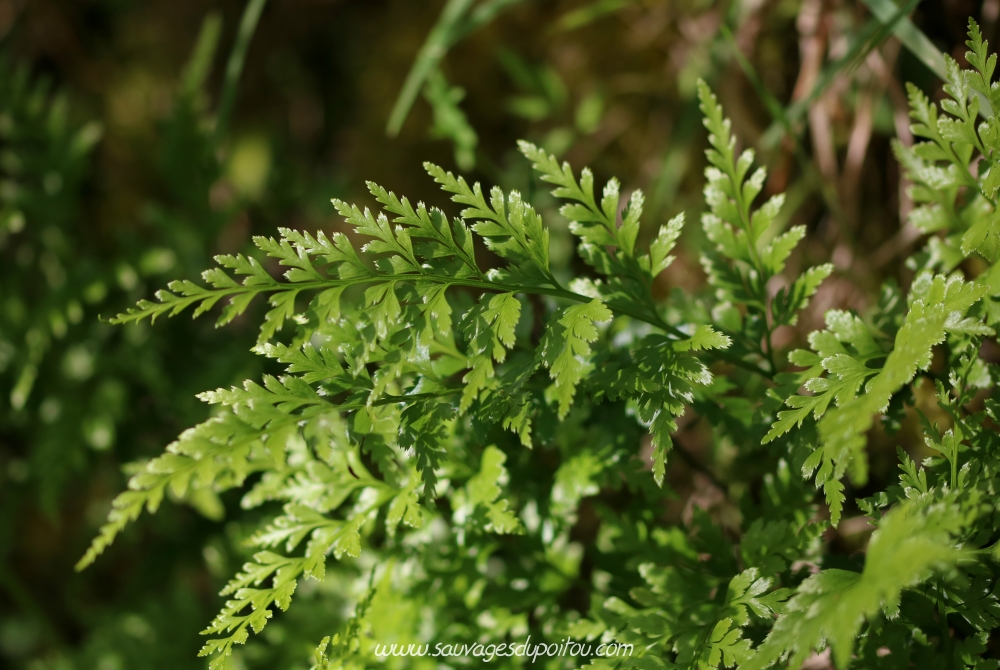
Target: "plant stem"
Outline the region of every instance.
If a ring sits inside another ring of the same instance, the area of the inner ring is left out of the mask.
[[[937,605],[941,626],[942,644],[945,649],[945,667],[949,669],[954,668],[954,663],[952,647],[952,642],[949,625],[947,619],[947,607],[944,601],[944,591],[939,581],[939,597],[937,600]]]
[[[280,291],[304,291],[361,285],[383,281],[410,281],[461,286],[489,291],[548,295],[578,302],[589,302],[594,298],[556,287],[508,285],[468,278],[458,278],[427,274],[384,276],[374,275],[346,280],[333,279],[317,281],[289,283],[277,282],[260,286],[242,286],[238,288],[212,290],[181,297],[175,295],[176,300],[156,305],[154,310],[147,309],[139,314],[124,314],[110,320],[114,325],[138,320],[147,316],[155,317],[166,312],[174,314],[196,303],[209,299],[219,300],[224,297]],[[664,321],[656,314],[648,314],[613,301],[606,306],[613,311],[656,327],[679,339],[687,339],[689,335]],[[772,379],[775,371],[764,369],[755,364],[721,350],[713,350],[705,353],[711,357],[743,368],[768,379]]]

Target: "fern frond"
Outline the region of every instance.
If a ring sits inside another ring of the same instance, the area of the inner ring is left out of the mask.
[[[962,513],[954,501],[935,502],[931,499],[925,498],[902,504],[883,519],[869,544],[863,571],[859,573],[829,568],[809,577],[801,584],[759,649],[740,668],[759,670],[769,667],[790,651],[789,667],[797,667],[815,650],[832,647],[834,662],[846,667],[855,646],[857,633],[863,621],[882,612],[893,612],[899,605],[901,592],[956,564],[966,553],[954,545],[953,537],[960,532],[965,522]]]
[[[809,338],[818,355],[798,354],[797,363],[818,364],[837,379],[814,377],[805,383],[806,388],[818,395],[790,397],[786,402],[793,409],[780,412],[764,441],[770,441],[804,421],[809,414],[819,420],[820,447],[802,467],[807,474],[819,467],[817,482],[827,493],[834,525],[839,521],[843,501],[842,486],[836,482],[850,470],[853,480],[862,484],[867,478],[867,464],[863,454],[866,432],[872,427],[875,414],[885,411],[893,395],[931,364],[931,349],[951,334],[972,333],[985,334],[994,332],[978,319],[964,317],[972,305],[988,293],[985,286],[955,276],[948,278],[927,272],[919,275],[911,289],[909,310],[881,367],[869,368],[866,364],[885,353],[857,317],[835,313],[832,321],[828,318],[829,330],[815,333]],[[834,397],[838,407],[827,411]],[[864,394],[856,395],[864,382]]]

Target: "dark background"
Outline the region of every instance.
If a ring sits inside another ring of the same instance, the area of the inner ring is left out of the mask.
[[[371,204],[363,180],[372,179],[413,199],[446,204],[420,166],[427,159],[456,170],[452,144],[432,133],[432,109],[418,97],[398,137],[387,136],[386,123],[400,88],[443,4],[432,0],[271,0],[252,39],[229,126],[217,136],[212,130],[226,62],[244,6],[243,2],[188,0],[0,0],[1,112],[31,132],[0,137],[0,217],[23,212],[23,229],[4,223],[0,243],[0,668],[200,668],[198,632],[218,609],[223,581],[242,561],[240,521],[221,519],[237,498],[200,501],[199,511],[165,502],[157,516],[145,516],[84,574],[72,570],[124,482],[123,465],[158,454],[180,431],[209,415],[194,393],[258,375],[262,366],[249,351],[255,336],[253,313],[216,332],[209,317],[121,329],[100,321],[177,278],[195,278],[215,254],[249,250],[251,234],[273,235],[277,226],[337,230],[331,196]],[[867,56],[836,65],[870,22],[866,6],[852,0],[755,0],[738,4],[705,0],[568,1],[523,0],[454,46],[440,66],[451,83],[466,89],[461,106],[478,137],[472,178],[531,191],[526,165],[513,148],[518,137],[544,143],[569,161],[647,192],[647,233],[681,210],[690,218],[681,246],[697,248],[705,139],[692,93],[698,76],[712,83],[743,142],[756,148],[770,171],[766,192],[788,192],[787,220],[810,228],[799,266],[832,260],[838,267],[789,341],[820,325],[829,307],[864,309],[880,281],[910,279],[901,261],[915,238],[900,221],[910,207],[889,142],[906,124],[902,81],[912,81],[934,96],[941,82],[887,31],[875,35]],[[333,584],[324,596],[307,599],[266,629],[267,642],[245,657],[254,668],[308,668],[309,651],[339,622],[341,600]],[[938,48],[962,60],[967,17],[980,19],[988,39],[995,35],[1000,2],[925,1],[911,18]],[[219,48],[196,95],[184,97],[181,83],[204,19],[212,13],[222,18]],[[765,143],[764,131],[774,122],[767,95],[784,110],[811,90],[822,68],[831,68],[832,82],[786,139]],[[69,161],[45,115],[62,98],[69,130],[102,131],[89,154]],[[682,252],[660,288],[703,286],[696,254]],[[564,225],[550,212],[557,263],[570,263]],[[26,366],[37,372],[25,400],[11,400]],[[38,103],[11,93],[19,67]],[[874,472],[891,468],[891,450],[881,465],[875,449]],[[749,71],[734,58],[737,49],[750,61]]]

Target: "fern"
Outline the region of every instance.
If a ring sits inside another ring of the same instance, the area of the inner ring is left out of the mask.
[[[274,606],[286,610],[300,577],[322,577],[325,555],[358,555],[364,521],[386,507],[385,532],[394,535],[402,520],[415,527],[423,522],[418,498],[433,502],[460,416],[514,431],[530,447],[532,417],[550,406],[564,420],[583,393],[595,399],[626,400],[638,408],[637,418],[651,429],[656,445],[654,476],[661,485],[674,420],[694,398],[692,387],[712,383],[700,354],[727,347],[730,340],[707,325],[667,324],[650,295],[652,280],[670,261],[668,254],[681,229],[679,220],[663,228],[646,253],[636,250],[642,194],[633,194],[622,228],[616,227],[617,182],[610,182],[598,211],[587,171],[578,184],[570,171],[529,144],[521,145],[548,182],[561,175],[555,194],[583,202],[563,209],[564,215],[585,221],[595,216],[605,238],[576,222],[583,258],[608,274],[608,284],[582,287],[583,293],[563,288],[550,269],[547,231],[539,214],[515,192],[489,191],[430,164],[426,170],[462,209],[457,219],[408,201],[373,183],[368,188],[385,210],[377,213],[335,200],[335,208],[367,243],[357,250],[345,234],[311,234],[282,229],[279,238],[254,238],[258,248],[286,271],[274,279],[255,258],[239,255],[217,257],[218,267],[203,273],[204,285],[182,280],[113,320],[123,323],[174,315],[190,307],[196,317],[222,304],[218,325],[233,321],[258,296],[269,301],[255,351],[286,365],[286,375],[202,394],[203,401],[223,407],[223,414],[186,433],[160,457],[148,463],[115,502],[109,520],[78,567],[87,566],[143,508],[154,512],[168,488],[181,499],[200,489],[214,493],[241,485],[250,473],[266,472],[261,485],[244,500],[282,499],[282,481],[301,481],[302,464],[293,466],[286,453],[299,434],[309,443],[311,469],[348,464],[352,473],[366,472],[361,458],[371,458],[388,485],[366,474],[361,480],[331,479],[329,484],[346,489],[322,507],[292,497],[281,515],[250,542],[265,548],[222,593],[234,596],[205,633],[220,635],[202,649],[221,668],[234,647],[265,626]],[[473,516],[483,511],[486,532],[515,533],[523,528],[493,482],[504,479],[503,452],[491,447],[483,452],[482,471],[470,477],[464,494],[455,493],[455,504]],[[524,295],[542,295],[562,301],[537,344],[518,336]],[[602,336],[603,326],[618,314],[663,331],[631,355]],[[505,263],[486,271],[476,260],[476,239]],[[296,346],[271,342],[289,320],[297,323]],[[614,360],[614,382],[594,363]],[[307,538],[305,555],[290,555]],[[478,301],[461,300],[471,290],[479,293]],[[552,384],[538,384],[544,367]],[[613,253],[602,247],[608,240],[618,247]],[[273,553],[282,541],[286,554]]]
[[[969,308],[986,294],[986,287],[964,282],[957,276],[949,279],[927,272],[916,279],[910,293],[910,308],[890,350],[883,350],[861,320],[848,314],[832,312],[827,316],[830,330],[815,333],[810,337],[816,353],[794,352],[790,358],[794,364],[813,367],[816,373],[828,372],[836,378],[813,376],[803,384],[815,396],[792,396],[786,402],[793,410],[780,412],[764,441],[770,441],[802,422],[810,415],[819,421],[821,446],[803,466],[809,473],[818,467],[817,483],[823,485],[835,524],[839,519],[844,498],[838,481],[851,466],[854,480],[863,484],[867,475],[863,455],[864,435],[873,424],[873,414],[885,410],[894,394],[930,365],[932,347],[942,342],[948,334],[992,334],[992,330],[976,319],[964,317]],[[867,363],[884,356],[884,364],[879,368],[868,367]],[[837,407],[827,411],[835,398]]]
[[[823,280],[831,274],[833,265],[825,264],[809,269],[794,280],[789,287],[778,290],[774,296],[768,296],[766,286],[771,279],[784,271],[789,256],[805,235],[805,229],[799,225],[779,235],[772,229],[785,197],[777,193],[755,210],[751,206],[762,190],[766,176],[765,168],[759,168],[750,174],[755,154],[750,148],[736,155],[736,139],[732,135],[730,121],[723,116],[723,110],[705,83],[699,81],[698,92],[711,147],[706,153],[710,166],[706,170],[705,199],[711,211],[703,215],[702,223],[706,236],[715,246],[715,250],[702,252],[702,263],[719,302],[715,310],[724,315],[725,333],[735,339],[737,350],[766,359],[772,374],[777,371],[771,333],[780,326],[796,324],[798,312],[805,308]],[[735,305],[746,305],[747,316],[739,314]]]
[[[925,580],[936,571],[945,570],[961,559],[964,553],[954,545],[953,536],[961,532],[964,519],[957,505],[926,499],[906,503],[895,509],[881,521],[869,544],[864,569],[861,573],[833,569],[824,570],[810,577],[798,587],[796,596],[787,603],[786,613],[779,619],[771,633],[744,668],[765,668],[776,662],[780,656],[790,652],[789,666],[800,665],[813,650],[828,646],[833,647],[835,664],[845,665],[849,662],[861,622],[881,612],[891,616],[898,609],[902,591]]]
[[[728,118],[706,83],[696,85],[708,141],[701,261],[708,289],[690,294],[661,290],[685,216],[645,229],[643,195],[610,178],[599,190],[593,175],[526,141],[518,145],[552,199],[482,185],[427,163],[426,172],[452,201],[447,208],[427,207],[369,182],[376,211],[337,200],[332,203],[352,232],[310,233],[285,229],[254,240],[260,254],[219,256],[200,282],[179,281],[114,320],[121,323],[214,311],[222,325],[245,313],[256,298],[268,301],[255,352],[285,371],[199,396],[217,412],[137,469],[78,568],[93,562],[144,509],[154,513],[166,494],[193,505],[221,508],[220,493],[242,487],[242,508],[264,507],[265,519],[246,535],[247,561],[221,592],[227,598],[202,650],[214,668],[236,667],[241,646],[294,603],[329,595],[299,585],[326,581],[355,600],[353,613],[315,649],[314,668],[485,663],[473,640],[570,639],[630,644],[632,657],[579,658],[591,668],[796,668],[823,650],[841,667],[968,667],[994,667],[988,642],[999,621],[995,505],[1000,472],[996,368],[979,355],[1000,319],[994,233],[997,191],[995,58],[972,23],[966,72],[949,60],[943,114],[916,88],[909,93],[915,134],[929,141],[896,152],[915,184],[913,224],[933,237],[909,260],[915,274],[906,291],[887,281],[871,311],[829,310],[805,348],[781,349],[833,266],[805,264],[805,226],[783,227],[783,194],[766,192],[766,174],[751,149],[739,150]],[[898,477],[866,499],[849,497],[869,476],[869,434],[878,422],[902,442],[920,432],[922,459],[899,449]],[[437,75],[426,73],[427,94],[460,150],[473,150],[453,90]],[[832,556],[828,539],[865,515],[873,530],[863,554]],[[560,233],[547,225],[555,199],[584,270],[572,273],[553,253]],[[382,643],[459,645],[453,659],[384,656]],[[472,7],[449,3],[458,22]],[[523,661],[498,655],[499,665],[518,666]]]

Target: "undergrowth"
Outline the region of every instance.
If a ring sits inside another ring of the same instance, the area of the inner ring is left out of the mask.
[[[278,236],[254,238],[262,256],[222,255],[199,283],[182,279],[114,320],[119,324],[217,310],[219,326],[237,319],[256,298],[268,302],[255,351],[285,372],[200,395],[216,411],[134,474],[78,568],[87,567],[142,511],[155,512],[167,494],[186,501],[241,488],[241,507],[267,510],[245,543],[255,552],[221,592],[228,599],[204,632],[212,668],[232,667],[237,650],[312,583],[337,583],[358,602],[348,625],[316,644],[314,668],[433,667],[430,658],[375,658],[375,644],[499,642],[534,635],[536,641],[611,640],[635,646],[632,657],[590,658],[590,667],[792,669],[826,648],[836,668],[995,668],[990,636],[1000,614],[997,596],[998,369],[979,355],[1000,320],[1000,215],[997,210],[1000,169],[1000,85],[993,83],[996,61],[975,24],[970,22],[968,70],[947,58],[948,82],[940,109],[915,87],[908,90],[916,145],[895,147],[913,185],[912,224],[929,237],[907,261],[915,276],[906,290],[888,282],[869,313],[830,309],[804,349],[783,350],[775,333],[797,321],[834,266],[825,264],[792,273],[789,261],[807,230],[780,226],[783,195],[761,198],[766,173],[738,143],[719,103],[703,81],[697,88],[709,140],[701,262],[712,290],[703,296],[657,289],[686,223],[681,215],[652,231],[642,225],[644,195],[570,166],[527,141],[518,148],[561,205],[585,271],[574,274],[552,269],[547,224],[520,192],[484,187],[429,163],[425,170],[455,204],[448,211],[414,202],[369,182],[378,210],[332,202],[353,232],[329,235],[281,229]],[[874,429],[891,432],[916,412],[925,442],[900,448],[898,481],[863,498],[852,495],[867,486],[869,437]],[[686,526],[666,522],[663,511],[673,497],[666,463],[683,457],[729,507],[727,519],[693,506]],[[849,516],[864,514],[874,528],[862,561],[837,557],[823,540]],[[674,441],[680,425],[699,417],[711,425],[709,462]],[[929,415],[916,392],[931,384],[939,411]],[[428,96],[448,96],[445,83],[430,81]]]

